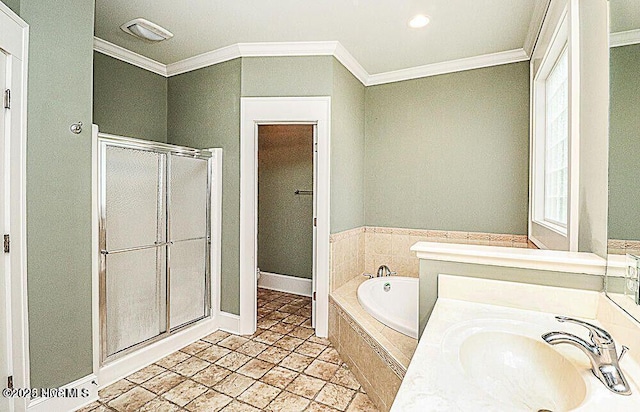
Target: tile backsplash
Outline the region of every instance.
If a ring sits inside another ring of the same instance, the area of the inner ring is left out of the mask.
[[[495,234],[490,233],[409,229],[399,228],[375,227],[365,226],[330,235],[331,272],[330,289],[332,291],[340,287],[354,277],[366,273],[375,274],[380,265],[385,264],[389,266],[392,271],[396,271],[400,276],[419,277],[419,261],[410,248],[414,243],[422,241],[473,244],[482,245],[516,247],[526,248],[533,247],[528,241],[526,235]]]

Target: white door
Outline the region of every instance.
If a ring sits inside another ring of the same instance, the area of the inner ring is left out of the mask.
[[[318,150],[317,133],[317,125],[313,125],[313,130],[313,207],[313,239],[312,278],[312,327],[316,329],[316,288],[317,282],[316,278],[317,270],[317,256],[316,252],[317,248],[317,193],[317,159],[318,155],[317,148]]]
[[[3,97],[0,101],[0,225],[2,229],[2,235],[7,234],[10,224],[8,215],[9,205],[9,164],[6,160],[6,154],[8,153],[9,135],[8,109],[4,108],[4,93],[7,88],[7,55],[0,47],[0,93]],[[0,388],[6,388],[7,380],[11,373],[10,364],[11,360],[10,317],[11,302],[10,287],[10,260],[8,254],[3,249],[0,254],[0,306],[0,353]],[[9,399],[0,395],[0,411],[10,411]]]

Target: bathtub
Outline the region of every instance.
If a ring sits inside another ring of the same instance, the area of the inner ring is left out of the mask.
[[[418,337],[418,278],[392,276],[373,278],[365,281],[358,287],[357,294],[360,305],[371,315],[376,319],[391,328],[415,339]]]

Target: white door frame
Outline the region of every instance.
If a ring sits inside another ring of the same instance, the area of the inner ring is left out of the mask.
[[[0,1],[0,47],[8,56],[8,78],[10,82],[11,98],[11,108],[7,110],[0,104],[0,108],[9,124],[9,132],[3,141],[7,150],[1,163],[9,166],[9,187],[3,188],[8,196],[8,203],[4,206],[10,221],[1,223],[10,236],[8,294],[5,307],[8,311],[10,340],[8,351],[10,355],[9,364],[15,388],[29,388],[29,374],[27,292],[26,259],[26,189],[27,79],[28,41],[29,32],[27,24],[4,4]],[[28,398],[17,398],[12,406],[10,402],[10,410],[25,411],[29,403]],[[4,388],[7,382],[0,382],[0,386]]]
[[[317,240],[315,254],[316,267],[314,271],[316,280],[316,335],[326,338],[328,334],[329,253],[330,157],[330,133],[331,97],[265,97],[263,98],[241,98],[240,153],[240,318],[239,333],[244,334],[252,334],[256,331],[257,323],[256,308],[257,268],[257,149],[258,125],[280,123],[316,123],[317,142],[317,191],[314,195],[317,207]]]

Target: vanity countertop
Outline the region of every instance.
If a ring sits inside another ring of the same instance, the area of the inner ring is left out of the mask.
[[[439,276],[439,297],[395,400],[391,410],[396,412],[415,411],[495,411],[538,410],[546,407],[530,400],[517,404],[499,397],[500,385],[505,384],[507,393],[523,393],[522,399],[546,384],[540,380],[524,377],[522,382],[494,382],[495,391],[482,390],[480,382],[464,371],[457,348],[462,348],[461,343],[472,334],[485,331],[492,333],[514,333],[530,338],[535,345],[547,345],[539,336],[550,331],[566,331],[588,339],[586,330],[580,326],[557,322],[554,316],[559,315],[574,317],[602,326],[596,318],[599,311],[598,305],[607,304],[600,293],[595,292],[444,275]],[[629,397],[612,393],[591,373],[589,360],[583,352],[571,345],[557,345],[551,347],[572,363],[586,385],[586,400],[570,410],[583,411],[625,411],[640,410],[640,367],[632,357],[626,356],[619,364],[633,391]],[[620,346],[625,343],[634,351],[640,350],[630,342],[619,341],[614,332],[610,330],[620,353]],[[547,310],[540,310],[540,293],[544,293],[544,299],[548,304]],[[494,366],[488,363],[487,368]]]

